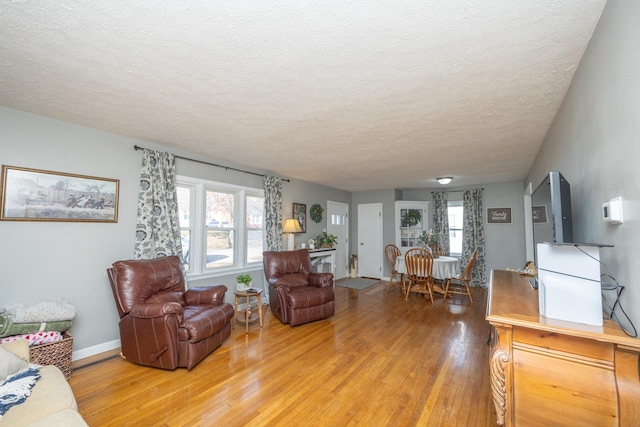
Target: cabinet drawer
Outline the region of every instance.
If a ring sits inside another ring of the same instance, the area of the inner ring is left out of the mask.
[[[514,349],[513,353],[514,365],[514,399],[515,425],[519,427],[583,426],[587,427],[596,426],[617,426],[619,419],[615,376],[613,371],[585,364],[543,355],[522,350]]]
[[[610,343],[606,343],[582,338],[569,336],[555,333],[518,327],[514,328],[513,337],[513,341],[548,349],[587,357],[609,362],[613,362],[614,358],[614,345]]]

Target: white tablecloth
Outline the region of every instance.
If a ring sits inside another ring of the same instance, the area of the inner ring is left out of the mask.
[[[432,273],[433,279],[444,280],[460,274],[460,263],[457,258],[446,256],[441,256],[434,259],[434,263]],[[395,268],[398,273],[406,273],[404,256],[397,256],[395,264]]]

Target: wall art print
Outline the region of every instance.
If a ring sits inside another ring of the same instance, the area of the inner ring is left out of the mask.
[[[547,214],[546,205],[542,205],[540,206],[533,206],[532,209],[532,222],[535,223],[548,223],[548,219]]]
[[[2,165],[2,174],[0,220],[17,221],[49,221],[72,222],[107,222],[116,223],[118,219],[118,202],[119,180],[58,172]]]
[[[306,204],[293,203],[293,218],[297,219],[300,225],[301,231],[302,233],[306,233]]]

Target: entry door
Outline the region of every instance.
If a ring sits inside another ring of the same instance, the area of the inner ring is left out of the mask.
[[[383,270],[383,255],[382,220],[382,204],[378,203],[374,204],[358,204],[358,276],[363,277],[378,278],[382,278]]]
[[[335,235],[337,239],[335,262],[335,280],[347,277],[348,255],[349,247],[348,204],[341,203],[337,202],[327,201],[327,233]]]

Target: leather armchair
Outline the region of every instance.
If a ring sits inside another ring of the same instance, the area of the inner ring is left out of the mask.
[[[267,251],[263,253],[264,270],[269,286],[270,309],[281,322],[294,326],[326,318],[332,316],[335,310],[333,282],[333,273],[313,273],[308,250],[302,249],[295,251]]]
[[[234,310],[231,304],[223,302],[227,289],[223,284],[207,287],[195,287],[185,290],[185,280],[179,257],[169,256],[150,260],[132,260],[115,262],[107,271],[120,318],[119,325],[122,353],[123,357],[137,364],[171,370],[184,366],[189,370],[220,345],[231,333],[231,321],[234,316]]]

